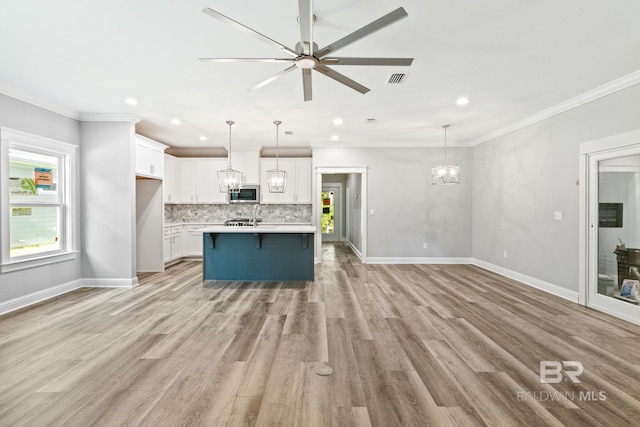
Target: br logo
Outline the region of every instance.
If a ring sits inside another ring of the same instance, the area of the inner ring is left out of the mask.
[[[577,377],[582,374],[584,370],[583,364],[581,362],[573,361],[540,361],[540,383],[547,384],[554,384],[559,383],[566,378],[575,383],[582,383]]]

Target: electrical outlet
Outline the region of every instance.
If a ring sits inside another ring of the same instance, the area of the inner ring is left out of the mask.
[[[423,242],[423,248],[426,249],[428,248],[428,244],[427,242]]]
[[[508,256],[506,249],[504,252],[503,250],[503,257],[505,258],[509,257]]]

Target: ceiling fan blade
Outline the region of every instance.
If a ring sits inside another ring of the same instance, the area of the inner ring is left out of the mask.
[[[286,74],[298,68],[296,65],[293,65],[289,67],[266,79],[249,89],[252,90],[256,90],[261,88],[271,83]]]
[[[297,57],[298,53],[284,45],[252,29],[220,13],[210,8],[204,8],[202,12],[208,15],[241,31],[251,35],[287,53],[293,57]]]
[[[199,58],[200,61],[205,62],[222,62],[226,63],[245,62],[261,62],[274,63],[285,62],[290,63],[294,61],[294,58]]]
[[[370,89],[360,84],[340,73],[334,70],[322,65],[318,65],[313,69],[343,84],[363,94],[367,93]]]
[[[357,30],[337,41],[329,45],[315,53],[316,58],[321,58],[326,55],[350,44],[400,19],[407,17],[408,15],[404,8],[401,7],[397,9]]]
[[[351,57],[343,58],[327,57],[320,60],[319,63],[325,65],[360,65],[383,66],[410,66],[414,59],[412,58],[363,58]]]
[[[303,87],[304,97],[304,101],[311,101],[312,99],[312,80],[311,69],[302,69]]]
[[[313,33],[312,29],[313,25],[313,19],[312,0],[298,0],[299,18],[302,52],[305,55],[313,55]]]

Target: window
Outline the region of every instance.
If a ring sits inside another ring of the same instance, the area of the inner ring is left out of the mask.
[[[2,272],[69,259],[75,257],[74,185],[75,177],[76,147],[69,144],[4,128],[0,132],[2,138],[1,165],[1,188],[2,208],[0,214],[2,229],[1,237]]]

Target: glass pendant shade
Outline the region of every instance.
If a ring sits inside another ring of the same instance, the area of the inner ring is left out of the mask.
[[[449,165],[438,165],[432,168],[432,184],[436,185],[451,184],[460,184],[460,166],[451,164]]]
[[[244,181],[244,177],[242,172],[233,169],[231,163],[231,126],[235,123],[232,121],[225,122],[229,125],[229,142],[228,165],[226,169],[217,171],[219,187],[220,192],[225,193],[235,193],[239,192]]]
[[[267,171],[267,175],[268,187],[270,193],[284,193],[286,190],[287,172],[283,170],[275,169]]]
[[[229,167],[229,168],[222,170],[217,171],[220,192],[226,193],[230,193],[239,192],[242,186],[243,180],[243,174],[240,172]]]
[[[279,163],[278,165],[279,155],[279,143],[278,139],[279,127],[282,121],[275,121],[273,122],[276,126],[276,169],[271,170],[267,171],[267,176],[268,188],[270,193],[284,193],[286,190],[287,172],[279,169]]]
[[[433,167],[432,170],[432,185],[460,184],[460,165],[450,164],[447,161],[447,129],[450,125],[444,125],[443,127],[445,131],[444,148],[444,163]]]

